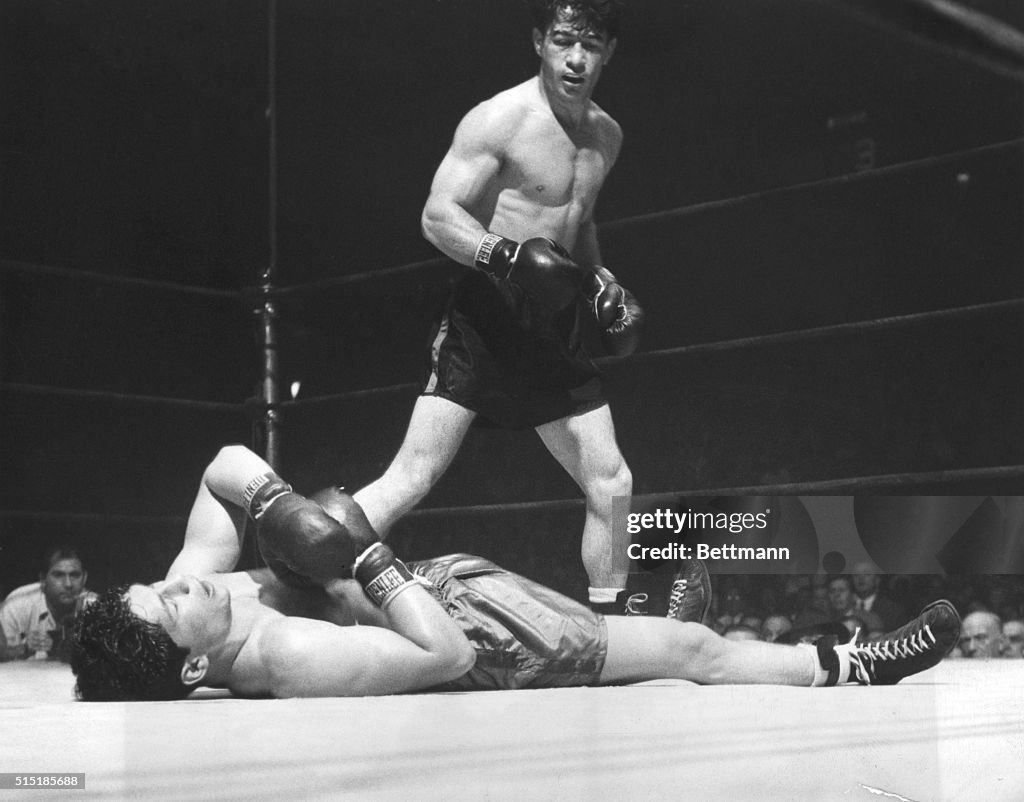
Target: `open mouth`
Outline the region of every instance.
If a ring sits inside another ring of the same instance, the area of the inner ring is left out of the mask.
[[[563,81],[571,85],[577,86],[581,86],[585,83],[585,79],[583,76],[574,74],[567,74],[563,76]]]

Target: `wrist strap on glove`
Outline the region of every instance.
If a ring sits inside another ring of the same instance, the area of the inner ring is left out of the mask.
[[[492,233],[486,233],[481,239],[477,247],[474,258],[475,266],[502,279],[508,278],[518,252],[520,244]]]
[[[269,472],[260,476],[255,477],[246,484],[243,493],[243,505],[246,511],[253,520],[258,520],[269,508],[273,502],[285,494],[292,492],[292,487],[273,472]]]
[[[378,541],[365,550],[356,560],[353,572],[366,594],[375,605],[383,609],[397,595],[411,585],[417,584],[417,580],[402,561],[396,558],[391,548]]]

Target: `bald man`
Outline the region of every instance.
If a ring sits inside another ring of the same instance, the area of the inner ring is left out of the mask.
[[[966,616],[963,620],[961,632],[960,647],[965,657],[987,659],[1001,656],[1003,645],[1002,623],[998,615],[988,611],[976,611]]]

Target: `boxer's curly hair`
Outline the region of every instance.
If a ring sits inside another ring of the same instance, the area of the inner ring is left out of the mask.
[[[75,691],[78,698],[84,701],[149,701],[182,699],[194,689],[182,683],[180,673],[190,650],[177,646],[162,626],[145,620],[131,611],[126,595],[128,584],[106,590],[77,616],[71,644],[71,667],[77,679]]]
[[[560,11],[565,10],[571,20],[599,33],[604,33],[609,40],[617,37],[620,29],[623,7],[621,0],[527,0],[535,28],[545,33]]]

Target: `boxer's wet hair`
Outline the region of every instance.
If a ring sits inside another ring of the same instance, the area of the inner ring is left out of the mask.
[[[175,644],[163,626],[145,620],[132,612],[126,595],[128,584],[106,590],[77,616],[71,647],[71,667],[77,679],[75,691],[78,698],[84,701],[153,701],[182,699],[195,689],[182,683],[181,670],[190,651]]]
[[[527,0],[535,27],[545,33],[554,21],[563,18],[580,28],[605,35],[608,40],[615,39],[619,33],[623,8],[622,0]]]

